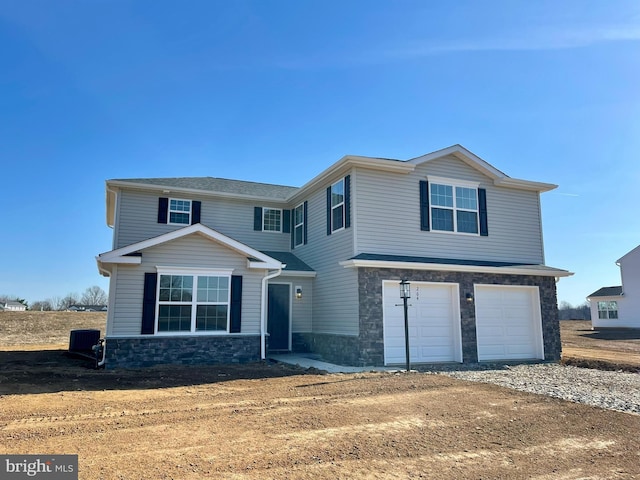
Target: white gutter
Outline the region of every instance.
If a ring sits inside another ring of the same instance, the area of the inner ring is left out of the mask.
[[[537,269],[535,265],[513,266],[484,266],[452,264],[426,263],[394,261],[372,260],[349,260],[338,263],[345,268],[360,268],[364,267],[375,268],[387,268],[421,270],[464,272],[489,273],[544,276],[565,277],[572,276],[573,272],[557,269]]]
[[[275,271],[266,275],[262,280],[261,303],[261,313],[260,330],[261,352],[261,359],[264,360],[266,359],[266,326],[267,302],[267,282],[271,279],[278,277],[282,272],[282,268],[280,268]]]

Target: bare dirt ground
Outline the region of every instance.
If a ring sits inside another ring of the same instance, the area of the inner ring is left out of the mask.
[[[635,371],[640,373],[640,329],[606,329],[592,330],[590,321],[567,320],[561,321],[562,355],[563,363],[606,369]]]
[[[218,367],[158,367],[141,370],[92,370],[85,361],[69,358],[62,349],[11,347],[5,344],[1,326],[0,332],[0,453],[36,454],[53,453],[79,454],[80,479],[334,479],[339,478],[530,479],[628,479],[640,477],[640,416],[601,409],[484,384],[463,382],[439,375],[379,373],[328,375],[272,363]],[[33,325],[50,328],[45,318]]]

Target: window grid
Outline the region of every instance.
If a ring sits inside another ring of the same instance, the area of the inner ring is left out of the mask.
[[[191,218],[191,200],[170,199],[169,204],[169,223],[174,224],[185,224],[189,226]]]
[[[294,246],[298,246],[304,244],[304,204],[301,204],[294,209]]]
[[[597,305],[598,307],[598,315],[599,319],[618,319],[618,315],[617,302],[615,301],[599,301]]]
[[[157,332],[228,332],[229,326],[230,292],[230,277],[223,275],[195,275],[161,274],[159,278],[158,293],[158,305]],[[196,292],[194,296],[194,284]]]
[[[344,228],[345,224],[344,183],[344,179],[342,179],[331,186],[331,231],[333,232]]]
[[[278,209],[266,208],[266,206],[263,210],[263,231],[281,232],[281,222],[282,210]]]
[[[431,211],[431,226],[432,230],[453,232],[471,234],[479,234],[479,225],[477,189],[444,184],[430,183],[430,189]]]

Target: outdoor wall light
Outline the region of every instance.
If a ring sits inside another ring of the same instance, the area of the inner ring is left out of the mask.
[[[296,286],[295,289],[295,295],[297,299],[301,299],[302,297],[302,287],[300,286]]]
[[[473,303],[474,297],[473,299],[473,294],[469,293],[466,293],[466,300],[468,304],[469,304]]]

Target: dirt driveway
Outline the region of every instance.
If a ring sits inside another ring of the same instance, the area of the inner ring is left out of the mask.
[[[449,479],[627,479],[640,477],[640,416],[616,412],[476,383],[467,383],[442,376],[423,374],[400,375],[378,374],[321,375],[278,365],[252,365],[240,367],[167,367],[125,371],[94,371],[66,357],[58,350],[37,350],[0,352],[0,453],[78,453],[81,479],[254,479],[422,478]]]

